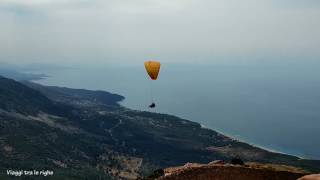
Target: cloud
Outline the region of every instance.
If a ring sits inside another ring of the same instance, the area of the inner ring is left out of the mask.
[[[195,62],[201,60],[224,59],[242,57],[250,57],[267,55],[286,54],[292,56],[303,56],[307,55],[320,56],[320,26],[318,22],[320,15],[320,4],[313,0],[300,1],[296,0],[291,1],[285,0],[264,0],[260,1],[252,0],[160,0],[89,0],[30,0],[26,1],[12,0],[5,0],[0,2],[0,23],[7,25],[0,31],[0,57],[6,61],[25,62],[82,62],[86,61],[101,62],[119,61],[124,62],[136,62],[146,58],[159,58],[172,62],[181,62],[186,61]]]

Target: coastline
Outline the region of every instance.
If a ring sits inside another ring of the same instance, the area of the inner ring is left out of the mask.
[[[231,134],[223,132],[223,131],[211,128],[209,128],[202,124],[198,122],[192,120],[186,119],[188,120],[198,124],[203,128],[208,129],[214,131],[231,139],[239,142],[244,143],[257,148],[262,149],[269,152],[286,155],[297,157],[297,158],[305,160],[317,160],[315,159],[307,158],[302,155],[300,155],[296,153],[292,153],[284,151],[282,151],[267,147],[263,145],[260,145],[256,143],[251,143],[251,142],[244,139],[242,139]],[[46,84],[42,84],[40,81],[49,77],[51,76],[49,76],[44,74],[40,74],[43,76],[39,79],[40,78],[35,78],[31,80],[27,80],[36,83],[38,83],[46,86]],[[122,96],[125,98],[119,102],[117,103],[120,105],[124,107],[132,110],[136,110],[136,109],[129,107],[123,104],[125,103],[126,97]],[[172,115],[176,116],[176,115],[172,114],[164,113],[165,114]],[[149,111],[147,111],[153,113],[155,112]],[[142,110],[138,110],[136,111],[140,111]],[[177,116],[178,117],[180,118],[180,116]],[[181,118],[184,119],[186,118]],[[33,74],[32,72],[31,74]],[[39,73],[38,75],[40,75]],[[106,92],[108,92],[107,90]],[[117,94],[116,92],[115,94]]]
[[[17,81],[36,81],[45,79],[49,77],[49,76],[43,73],[41,73],[25,71],[20,72],[15,70],[7,69],[1,69],[0,67],[0,73],[2,76],[7,77],[13,79]]]
[[[254,147],[265,150],[269,152],[280,154],[292,156],[294,156],[300,159],[307,160],[317,160],[315,159],[311,159],[304,157],[300,155],[289,153],[282,151],[281,151],[266,147],[265,146],[253,143],[250,143],[250,142],[243,139],[238,138],[230,134],[222,132],[222,131],[214,129],[208,128],[202,124],[200,124],[202,128],[208,129],[211,130],[218,132],[218,133],[223,135],[236,141],[247,144]]]

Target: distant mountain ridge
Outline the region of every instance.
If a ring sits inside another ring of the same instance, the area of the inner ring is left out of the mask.
[[[92,102],[104,104],[106,105],[117,106],[119,102],[125,99],[124,97],[116,94],[112,94],[108,92],[102,91],[93,91],[81,89],[74,89],[63,87],[47,86],[45,87],[38,84],[27,81],[23,81],[23,84],[33,89],[35,89],[39,91],[45,95],[49,98],[55,101],[60,101],[66,103],[70,103],[70,102],[87,100],[87,102]]]
[[[110,179],[114,178],[133,179],[147,175],[156,169],[181,165],[190,162],[206,163],[218,159],[228,161],[236,156],[246,161],[254,162],[284,164],[298,167],[311,171],[320,171],[320,161],[305,160],[292,156],[270,152],[232,139],[211,130],[202,128],[199,124],[173,116],[132,110],[120,106],[116,103],[120,101],[125,97],[118,95],[100,91],[76,90],[67,88],[49,87],[27,82],[20,83],[0,76],[0,179],[9,178],[4,172],[7,168],[18,169],[48,169],[56,171],[53,179]]]
[[[26,114],[34,114],[39,112],[40,111],[44,111],[46,112],[51,110],[49,109],[54,107],[54,103],[51,101],[45,96],[38,91],[27,87],[22,84],[10,79],[6,78],[0,76],[0,108],[5,110],[8,111],[15,111],[19,113]]]
[[[18,80],[16,81],[21,81],[26,80],[24,81],[38,80],[48,77],[44,74],[40,74],[26,73],[19,72],[15,69],[18,67],[12,67],[9,65],[4,65],[0,63],[0,76],[7,77],[11,79]]]

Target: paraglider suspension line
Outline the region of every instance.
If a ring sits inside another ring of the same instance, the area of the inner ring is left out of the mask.
[[[153,93],[153,89],[152,84],[153,84],[151,79],[150,84],[150,97],[151,103],[154,103]]]

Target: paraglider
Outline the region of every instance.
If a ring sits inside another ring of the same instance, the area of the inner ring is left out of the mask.
[[[160,62],[151,60],[152,61],[148,61],[144,62],[145,68],[148,74],[152,81],[156,81],[158,78],[158,77],[160,70],[161,64]],[[151,98],[152,104],[148,106],[150,107],[148,108],[155,108],[156,106],[155,102],[154,104],[153,96],[152,87],[150,87],[151,92],[150,95],[151,93]]]
[[[161,62],[155,61],[146,61],[144,64],[147,72],[151,79],[153,80],[157,80],[160,69],[161,64],[159,63]]]

